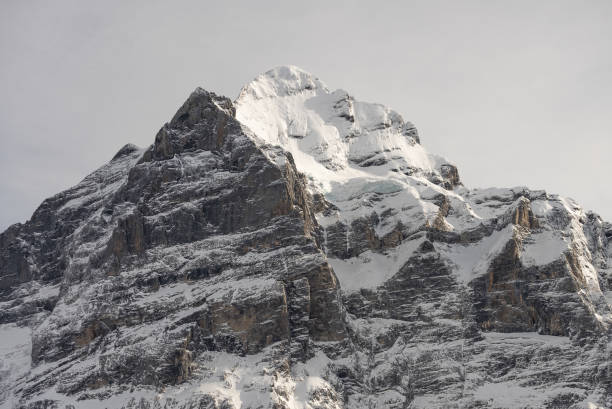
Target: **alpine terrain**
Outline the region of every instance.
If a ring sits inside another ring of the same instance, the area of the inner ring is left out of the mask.
[[[344,90],[330,90],[322,81],[295,66],[271,69],[245,86],[235,102],[198,87],[146,149],[127,144],[106,164],[77,185],[44,201],[25,224],[15,224],[0,235],[0,408],[122,408],[126,409],[265,408],[612,408],[612,225],[568,198],[522,187],[470,189],[462,185],[457,166],[423,148],[416,127],[386,106],[358,101]]]

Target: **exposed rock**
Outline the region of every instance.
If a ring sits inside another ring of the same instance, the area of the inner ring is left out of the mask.
[[[264,152],[251,141],[247,131],[235,120],[231,101],[197,88],[173,119],[160,130],[153,146],[145,151],[123,148],[108,165],[85,179],[80,186],[45,202],[28,224],[14,226],[2,236],[2,275],[5,289],[4,302],[13,302],[13,307],[3,313],[3,321],[32,322],[32,362],[49,366],[51,370],[22,380],[22,402],[33,400],[52,387],[71,395],[86,397],[89,390],[171,385],[189,381],[198,367],[198,356],[204,351],[223,351],[235,354],[258,354],[271,345],[296,359],[307,359],[312,341],[339,342],[346,337],[336,279],[311,234],[318,227],[309,205],[311,199],[290,155],[275,148]],[[44,287],[61,283],[61,294],[38,302],[50,304],[47,310],[34,312],[22,307],[19,283]],[[49,241],[37,237],[58,237],[63,246],[53,246],[54,257],[71,261],[54,265],[52,277],[39,273],[38,260],[46,260]],[[76,359],[84,360],[85,373],[63,364]],[[74,190],[94,196],[68,200]],[[291,353],[294,344],[300,348]]]

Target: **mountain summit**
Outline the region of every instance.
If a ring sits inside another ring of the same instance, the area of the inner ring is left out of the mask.
[[[329,91],[327,87],[315,77],[295,67],[279,67],[258,77],[243,88],[236,102],[238,119],[252,129],[267,143],[279,145],[291,152],[299,165],[308,173],[316,172],[316,164],[312,160],[330,170],[336,171],[353,167],[362,168],[390,163],[390,169],[404,173],[419,171],[432,172],[439,171],[442,159],[428,154],[419,144],[418,134],[413,124],[404,120],[398,113],[383,105],[357,101],[344,90]]]
[[[298,67],[289,65],[290,66],[280,66],[270,70],[260,75],[248,84],[242,88],[239,98],[246,98],[261,99],[288,96],[303,93],[308,93],[315,94],[328,92],[327,86],[323,82],[313,75]]]
[[[294,66],[270,69],[245,86],[235,102],[198,87],[145,150],[128,143],[109,162],[75,186],[44,201],[26,224],[15,224],[0,235],[0,408],[178,408],[612,408],[611,328],[612,324],[612,225],[565,197],[525,188],[470,189],[461,183],[456,165],[425,150],[413,125],[387,106],[358,101],[344,90],[331,90],[316,77]]]

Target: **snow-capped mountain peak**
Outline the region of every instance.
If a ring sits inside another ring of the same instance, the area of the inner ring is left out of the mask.
[[[371,211],[375,208],[381,213],[396,206],[396,200],[418,202],[421,195],[436,195],[460,185],[457,168],[441,157],[428,153],[420,143],[416,129],[412,123],[404,120],[400,114],[384,105],[359,101],[342,88],[331,92],[324,85],[304,87],[304,84],[323,84],[314,76],[296,67],[279,67],[260,75],[244,88],[235,102],[237,119],[253,131],[259,144],[278,146],[291,153],[298,170],[306,175],[311,191],[322,194],[325,200],[341,211],[345,224],[362,216],[363,211]],[[379,233],[385,235],[400,223],[408,227],[436,217],[438,206],[423,206],[419,204],[409,211],[401,212],[393,211],[385,213],[388,217],[381,221]],[[371,198],[374,208],[365,209],[359,204]]]
[[[315,94],[319,92],[328,92],[327,86],[319,79],[301,68],[290,65],[285,66],[279,66],[265,72],[243,87],[240,94],[240,98],[251,98],[258,99],[280,97],[302,93]]]
[[[383,105],[358,101],[346,91],[339,89],[332,92],[316,77],[297,67],[289,66],[276,68],[260,75],[244,87],[235,102],[238,120],[249,127],[265,144],[278,145],[292,153],[298,167],[312,179],[323,183],[338,177],[344,180],[353,176],[420,175],[441,185],[445,182],[444,174],[450,168],[456,169],[443,158],[428,153],[420,143],[416,128],[411,122],[405,121],[399,113]],[[458,177],[452,182],[447,182],[448,187],[458,183]]]
[[[128,143],[111,160],[77,185],[44,201],[29,221],[0,233],[0,409],[73,408],[226,408],[230,409],[449,408],[612,408],[612,388],[609,368],[612,326],[612,226],[568,199],[527,188],[468,189],[460,184],[456,167],[425,151],[412,124],[384,105],[359,102],[344,90],[331,91],[315,77],[296,67],[277,67],[246,85],[236,102],[198,87],[144,150]]]

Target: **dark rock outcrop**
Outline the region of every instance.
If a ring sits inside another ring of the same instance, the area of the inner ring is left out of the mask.
[[[49,367],[45,373],[22,379],[21,401],[38,401],[37,395],[52,387],[61,393],[83,397],[94,396],[97,389],[112,387],[122,390],[149,385],[158,388],[190,380],[201,352],[218,351],[241,355],[258,354],[268,347],[294,361],[309,358],[312,342],[342,342],[346,336],[336,278],[312,236],[318,225],[309,206],[310,197],[290,155],[274,147],[263,152],[248,136],[249,131],[235,120],[231,101],[198,88],[169,123],[163,126],[151,147],[144,151],[124,146],[109,164],[87,177],[80,185],[44,202],[27,224],[13,226],[1,236],[1,263],[3,321],[32,327],[32,363]],[[24,302],[22,291],[40,287],[35,302]],[[87,370],[80,370],[64,363],[80,359]]]

